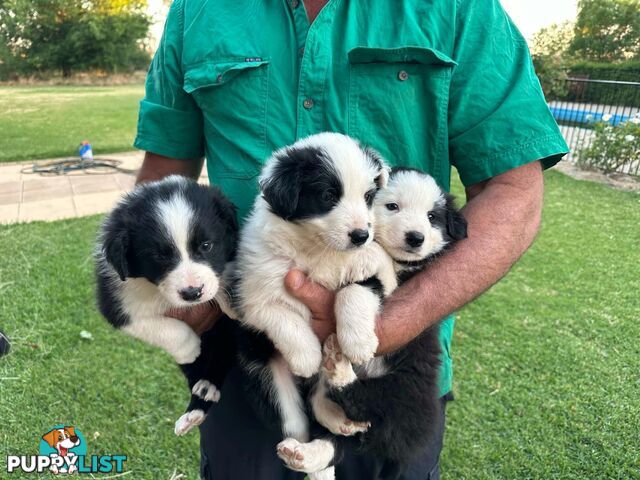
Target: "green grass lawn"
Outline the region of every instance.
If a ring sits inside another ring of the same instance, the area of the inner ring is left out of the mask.
[[[71,156],[76,156],[79,143],[86,139],[94,146],[94,153],[100,154],[131,150],[136,128],[138,104],[144,93],[143,85],[104,87],[76,87],[66,86],[44,87],[0,87],[0,162]]]
[[[640,327],[639,232],[640,196],[574,180],[553,171],[548,173],[544,226],[535,245],[505,280],[460,313],[454,344],[456,401],[449,404],[447,433],[442,463],[443,479],[640,479],[639,461],[640,389],[638,370]],[[198,470],[197,433],[179,439],[172,435],[173,420],[182,412],[187,396],[182,377],[167,355],[112,331],[94,309],[91,249],[100,217],[77,220],[9,226],[0,228],[0,327],[13,338],[14,352],[0,361],[0,472],[4,470],[5,455],[36,453],[39,437],[56,423],[72,423],[83,431],[89,444],[89,453],[129,455],[130,478],[169,479],[174,470],[196,479]],[[93,341],[80,338],[81,330],[92,332]]]

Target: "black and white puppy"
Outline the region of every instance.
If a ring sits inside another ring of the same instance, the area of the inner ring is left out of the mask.
[[[322,374],[310,397],[310,402],[317,421],[337,436],[320,438],[308,443],[301,443],[292,437],[279,444],[278,454],[292,469],[308,472],[321,471],[340,461],[343,450],[347,444],[385,460],[385,471],[392,479],[425,446],[433,433],[439,408],[438,377],[441,350],[438,335],[439,330],[437,326],[427,330],[403,348],[391,354],[375,358],[364,365],[354,367],[342,353],[340,344],[333,335],[325,342]],[[432,177],[418,171],[400,168],[392,171],[386,188],[380,190],[375,200],[376,239],[393,260],[399,283],[403,283],[424,268],[429,262],[466,236],[467,222],[455,207],[451,196],[441,190]],[[358,435],[350,439],[344,436]]]
[[[218,401],[220,384],[233,359],[234,353],[228,340],[228,327],[224,321],[201,338],[185,323],[165,315],[170,308],[188,308],[215,300],[229,313],[223,278],[225,267],[233,260],[237,244],[238,230],[235,206],[216,188],[204,186],[180,176],[172,176],[163,180],[139,186],[121,200],[102,225],[96,253],[97,295],[99,310],[111,325],[123,332],[167,351],[182,368],[192,391],[192,399],[186,413],[176,423],[176,434],[182,434],[202,421],[211,403]]]
[[[378,342],[375,333],[375,319],[381,304],[379,296],[358,283],[376,275],[385,294],[396,287],[396,278],[392,263],[379,244],[373,242],[374,220],[373,203],[376,192],[387,184],[388,169],[374,151],[362,147],[350,137],[333,133],[323,133],[308,137],[274,153],[265,166],[260,181],[261,193],[242,232],[236,263],[235,303],[241,323],[260,335],[239,355],[245,367],[267,397],[268,408],[277,414],[283,434],[305,442],[309,437],[309,423],[304,398],[300,393],[298,376],[308,378],[319,371],[322,358],[321,344],[311,329],[311,315],[308,308],[285,290],[283,279],[290,269],[299,268],[316,282],[336,292],[337,334],[345,355],[357,365],[373,358]]]

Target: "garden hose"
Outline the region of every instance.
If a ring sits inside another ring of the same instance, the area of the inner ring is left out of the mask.
[[[105,174],[117,172],[132,174],[137,171],[120,167],[121,161],[113,159],[103,158],[96,158],[92,160],[76,159],[70,159],[53,161],[34,164],[21,170],[21,173],[30,174],[39,174],[43,176],[51,176],[64,175],[72,172],[79,171],[89,174]]]

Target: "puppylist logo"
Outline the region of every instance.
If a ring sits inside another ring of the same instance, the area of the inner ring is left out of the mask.
[[[67,474],[122,473],[127,459],[126,455],[87,455],[87,445],[84,437],[80,431],[73,426],[57,425],[43,435],[40,440],[39,455],[22,456],[14,455],[7,456],[7,472],[43,473],[49,471],[54,474]]]

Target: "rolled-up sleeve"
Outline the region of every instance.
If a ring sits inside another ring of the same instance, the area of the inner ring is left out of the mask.
[[[141,101],[140,106],[136,138],[134,144],[136,148],[173,158],[184,159],[200,158],[204,155],[203,122],[202,113],[191,96],[183,90],[183,80],[182,57],[184,24],[183,7],[183,0],[174,0],[169,12],[160,45],[152,61],[147,77],[145,88],[145,98]]]
[[[549,109],[534,71],[527,44],[497,0],[458,0],[456,43],[454,55],[457,64],[451,80],[449,111],[449,150],[451,163],[456,167],[464,184],[469,185],[480,182],[532,161],[541,160],[545,169],[557,163],[569,150]]]

